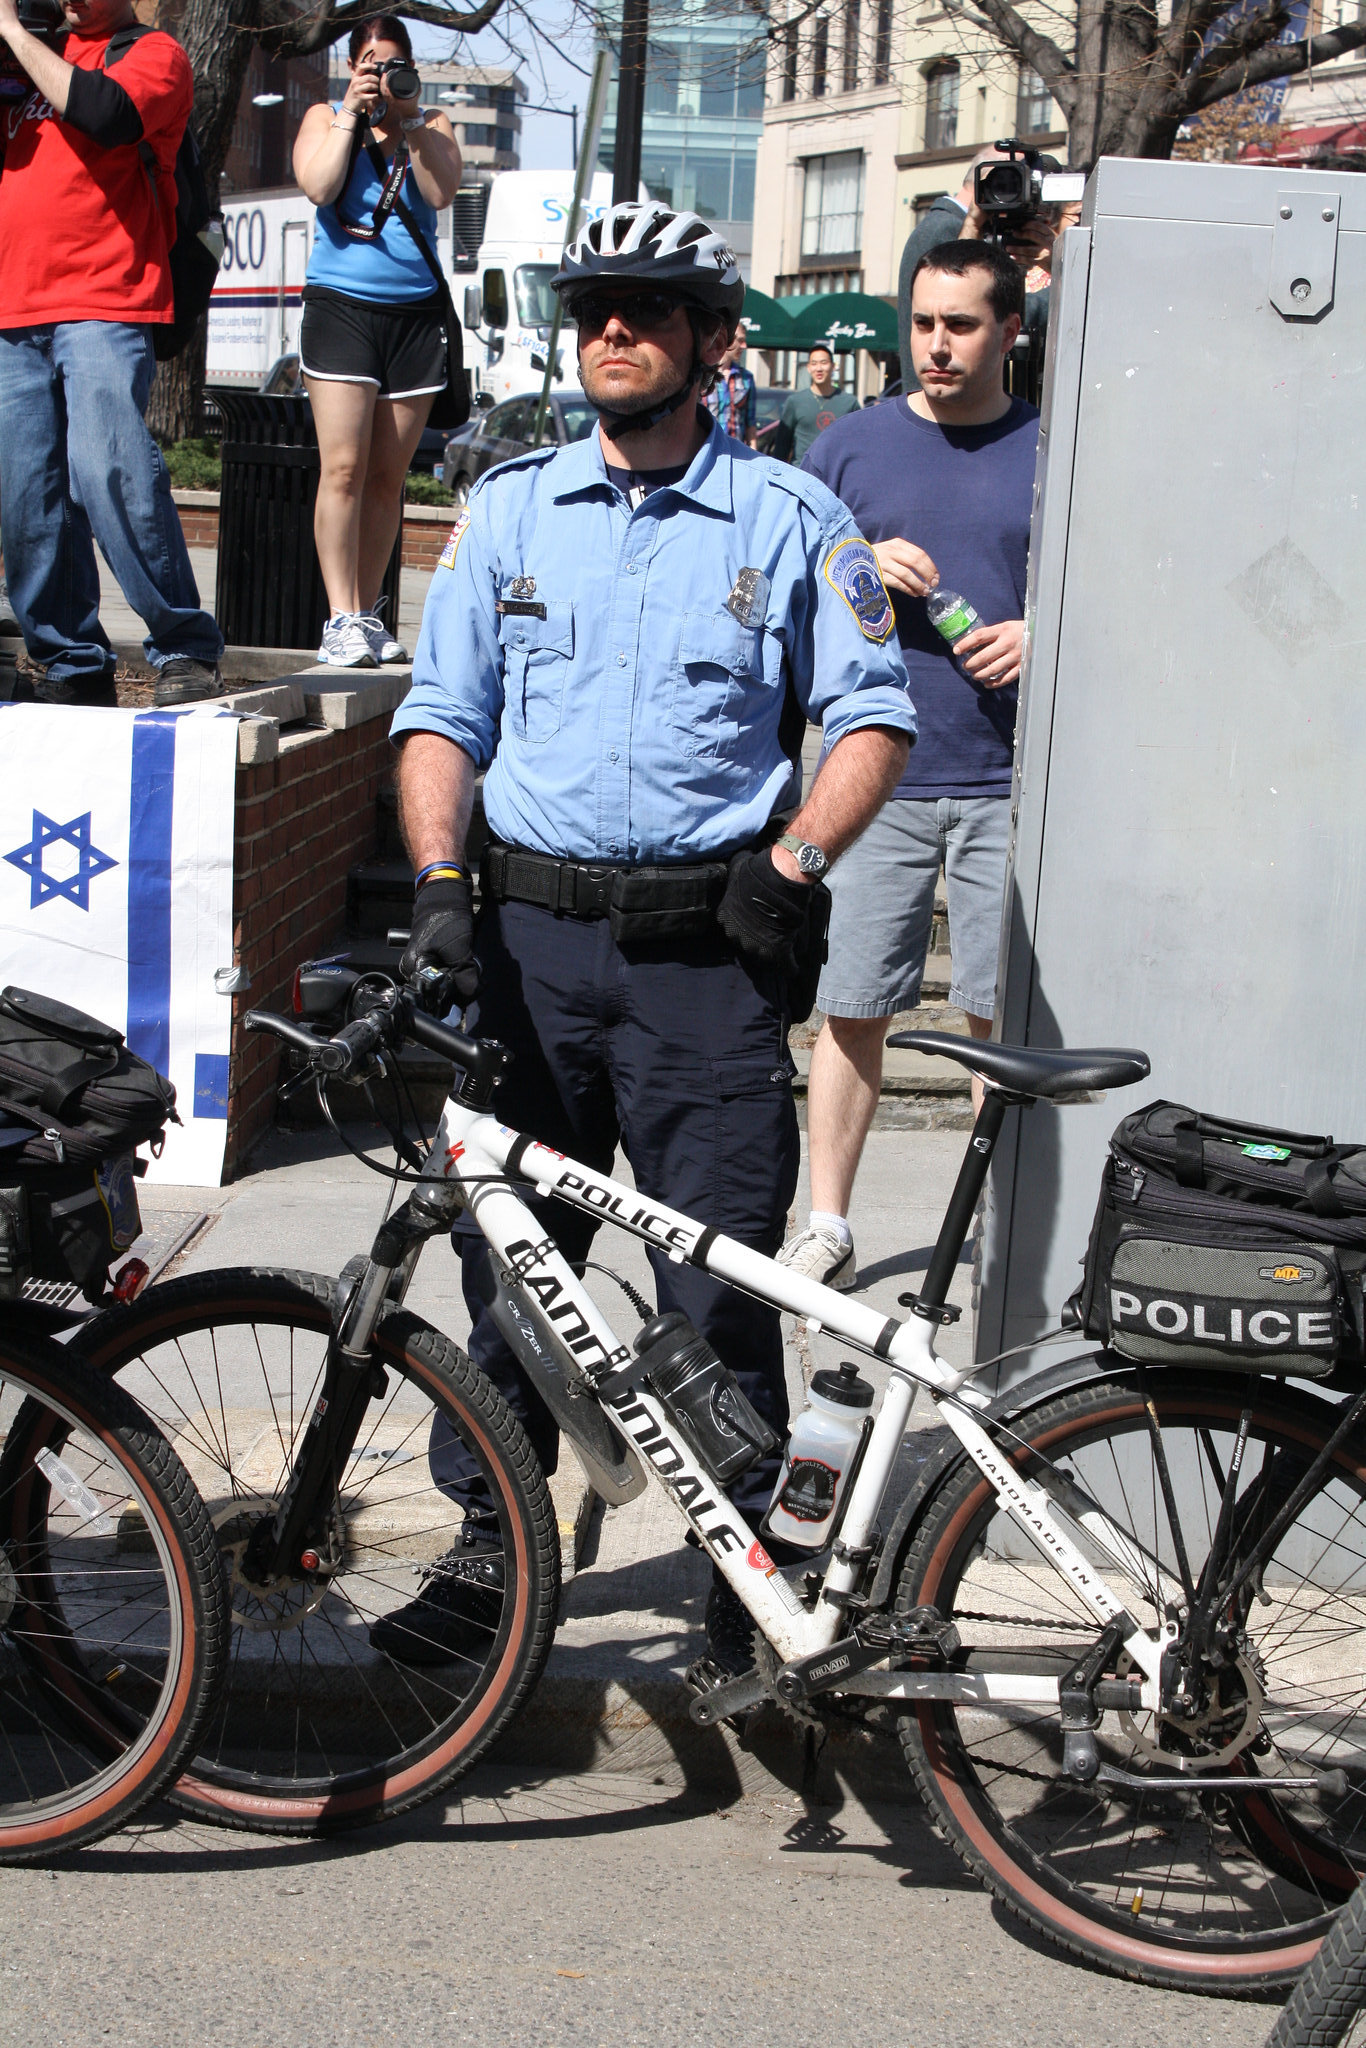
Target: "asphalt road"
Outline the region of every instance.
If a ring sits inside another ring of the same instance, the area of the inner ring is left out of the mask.
[[[159,1811],[140,1826],[57,1868],[0,1871],[0,2042],[11,2048],[88,2048],[228,2044],[233,2048],[341,2048],[343,2044],[502,2048],[529,2042],[591,2048],[749,2048],[777,2041],[815,2048],[1257,2048],[1275,2009],[1158,1992],[1119,1982],[1049,1954],[998,1913],[912,1807],[812,1809],[782,1787],[724,1808],[688,1806],[650,1782],[621,1778],[538,1779],[489,1767],[472,1776],[465,1796],[340,1843],[320,1846],[223,1833]]]

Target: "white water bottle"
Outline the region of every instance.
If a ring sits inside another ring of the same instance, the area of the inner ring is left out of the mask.
[[[980,616],[970,602],[960,594],[940,588],[930,592],[925,599],[927,615],[931,623],[951,647],[982,624]]]
[[[872,1386],[860,1378],[855,1364],[845,1361],[837,1371],[821,1370],[812,1379],[807,1405],[796,1418],[784,1453],[784,1462],[770,1507],[762,1525],[764,1533],[801,1548],[820,1550],[829,1539],[875,1394]]]

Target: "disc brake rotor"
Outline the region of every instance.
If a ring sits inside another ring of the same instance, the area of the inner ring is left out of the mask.
[[[257,1584],[244,1577],[242,1565],[249,1540],[263,1516],[276,1514],[279,1504],[273,1497],[237,1498],[212,1518],[219,1540],[219,1550],[229,1582],[233,1624],[251,1632],[279,1632],[300,1627],[308,1617],[319,1609],[327,1594],[333,1573],[326,1570]],[[329,1528],[340,1554],[341,1527]]]
[[[1265,1694],[1261,1676],[1250,1654],[1240,1654],[1234,1663],[1215,1674],[1210,1704],[1202,1714],[1190,1719],[1158,1713],[1144,1716],[1148,1724],[1144,1729],[1129,1711],[1120,1711],[1119,1722],[1136,1751],[1170,1769],[1178,1756],[1183,1770],[1193,1774],[1222,1768],[1255,1740],[1260,1727]],[[1171,1728],[1182,1737],[1180,1748],[1163,1747],[1157,1738],[1163,1728]],[[1135,1667],[1127,1650],[1119,1655],[1116,1667],[1119,1677],[1127,1677]],[[1224,1698],[1234,1693],[1234,1679],[1241,1680],[1241,1696]],[[1209,1747],[1195,1754],[1194,1744],[1204,1741]]]

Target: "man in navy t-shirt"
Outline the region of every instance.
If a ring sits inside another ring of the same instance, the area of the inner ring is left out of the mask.
[[[918,736],[895,794],[829,876],[833,902],[829,950],[816,1001],[827,1017],[812,1055],[808,1102],[811,1222],[783,1248],[782,1263],[838,1288],[853,1287],[858,1275],[847,1215],[859,1158],[878,1101],[887,1020],[919,1002],[940,863],[945,869],[954,971],[950,1000],[965,1011],[972,1036],[987,1039],[993,1020],[1038,421],[1037,409],[1003,391],[1003,363],[1021,327],[1024,276],[1005,251],[979,240],[939,244],[923,257],[912,283],[912,347],[920,390],[838,420],[815,442],[803,465],[837,494],[872,544],[892,600],[918,720]],[[950,646],[931,622],[924,602],[931,591],[960,595],[984,623]]]

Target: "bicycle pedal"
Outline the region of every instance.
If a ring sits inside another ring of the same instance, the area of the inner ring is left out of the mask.
[[[756,1669],[736,1677],[727,1673],[710,1657],[703,1656],[685,1671],[685,1683],[698,1694],[689,1707],[690,1718],[698,1725],[706,1727],[744,1715],[761,1705],[769,1696],[768,1687]]]

